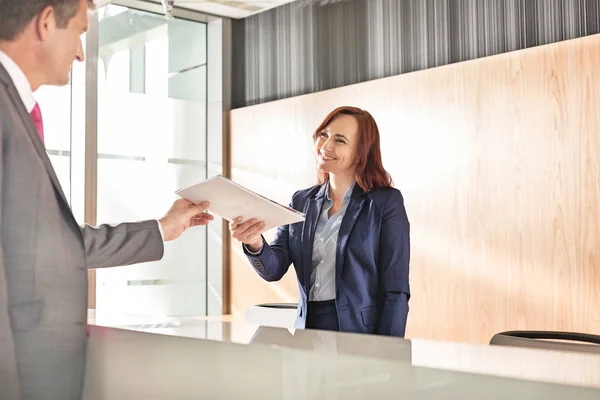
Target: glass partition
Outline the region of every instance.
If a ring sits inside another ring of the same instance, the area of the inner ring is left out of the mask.
[[[175,190],[206,179],[206,24],[182,19],[165,19],[164,16],[113,5],[99,9],[98,102],[97,223],[111,223],[159,218],[176,198]],[[207,315],[206,287],[207,233],[205,227],[189,230],[179,240],[165,244],[165,255],[162,261],[119,268],[96,270],[97,312],[184,316]]]

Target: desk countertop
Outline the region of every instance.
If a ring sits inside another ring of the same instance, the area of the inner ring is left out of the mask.
[[[408,340],[387,337],[307,330],[298,330],[251,325],[238,318],[229,316],[186,318],[162,318],[127,315],[108,317],[91,313],[89,321],[91,325],[117,328],[166,336],[242,345],[295,350],[312,353],[327,354],[332,357],[358,357],[386,363],[395,362],[416,367],[538,382],[542,382],[600,389],[600,355],[549,351],[495,346],[487,346],[416,339]]]

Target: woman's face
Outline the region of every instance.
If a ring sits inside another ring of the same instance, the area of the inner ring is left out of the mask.
[[[355,117],[350,115],[340,114],[333,119],[322,131],[317,133],[317,138],[315,142],[315,147],[318,167],[321,171],[326,173],[353,176],[356,164],[356,155],[359,124]]]

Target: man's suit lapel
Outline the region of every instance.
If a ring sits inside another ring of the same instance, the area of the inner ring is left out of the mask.
[[[20,96],[10,77],[4,68],[0,63],[0,79],[5,85],[10,98],[18,111],[19,116],[24,124],[31,143],[40,157],[51,180],[55,190],[66,206],[69,208],[67,200],[48,156],[34,124],[24,105]]]
[[[304,280],[306,286],[307,294],[310,289],[310,276],[312,272],[312,251],[314,238],[320,215],[324,201],[327,184],[323,184],[317,194],[313,197],[309,199],[305,214],[305,219],[302,242],[302,264]]]
[[[344,260],[349,237],[351,234],[363,207],[365,203],[365,192],[356,184],[351,197],[339,230],[336,251],[336,263],[335,272],[336,276],[335,280],[336,290],[336,295],[338,290],[344,264]]]

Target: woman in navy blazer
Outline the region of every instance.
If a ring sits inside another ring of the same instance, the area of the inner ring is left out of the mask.
[[[296,328],[316,329],[375,334],[404,337],[409,307],[409,268],[410,250],[409,223],[400,191],[392,187],[392,179],[382,166],[379,132],[375,121],[367,111],[352,107],[340,107],[329,114],[313,134],[319,177],[319,185],[294,193],[290,207],[307,214],[304,222],[279,227],[272,243],[267,244],[261,234],[265,224],[254,219],[242,222],[239,218],[229,223],[232,236],[242,242],[244,250],[256,272],[266,281],[279,281],[293,262],[296,271],[300,292]]]

